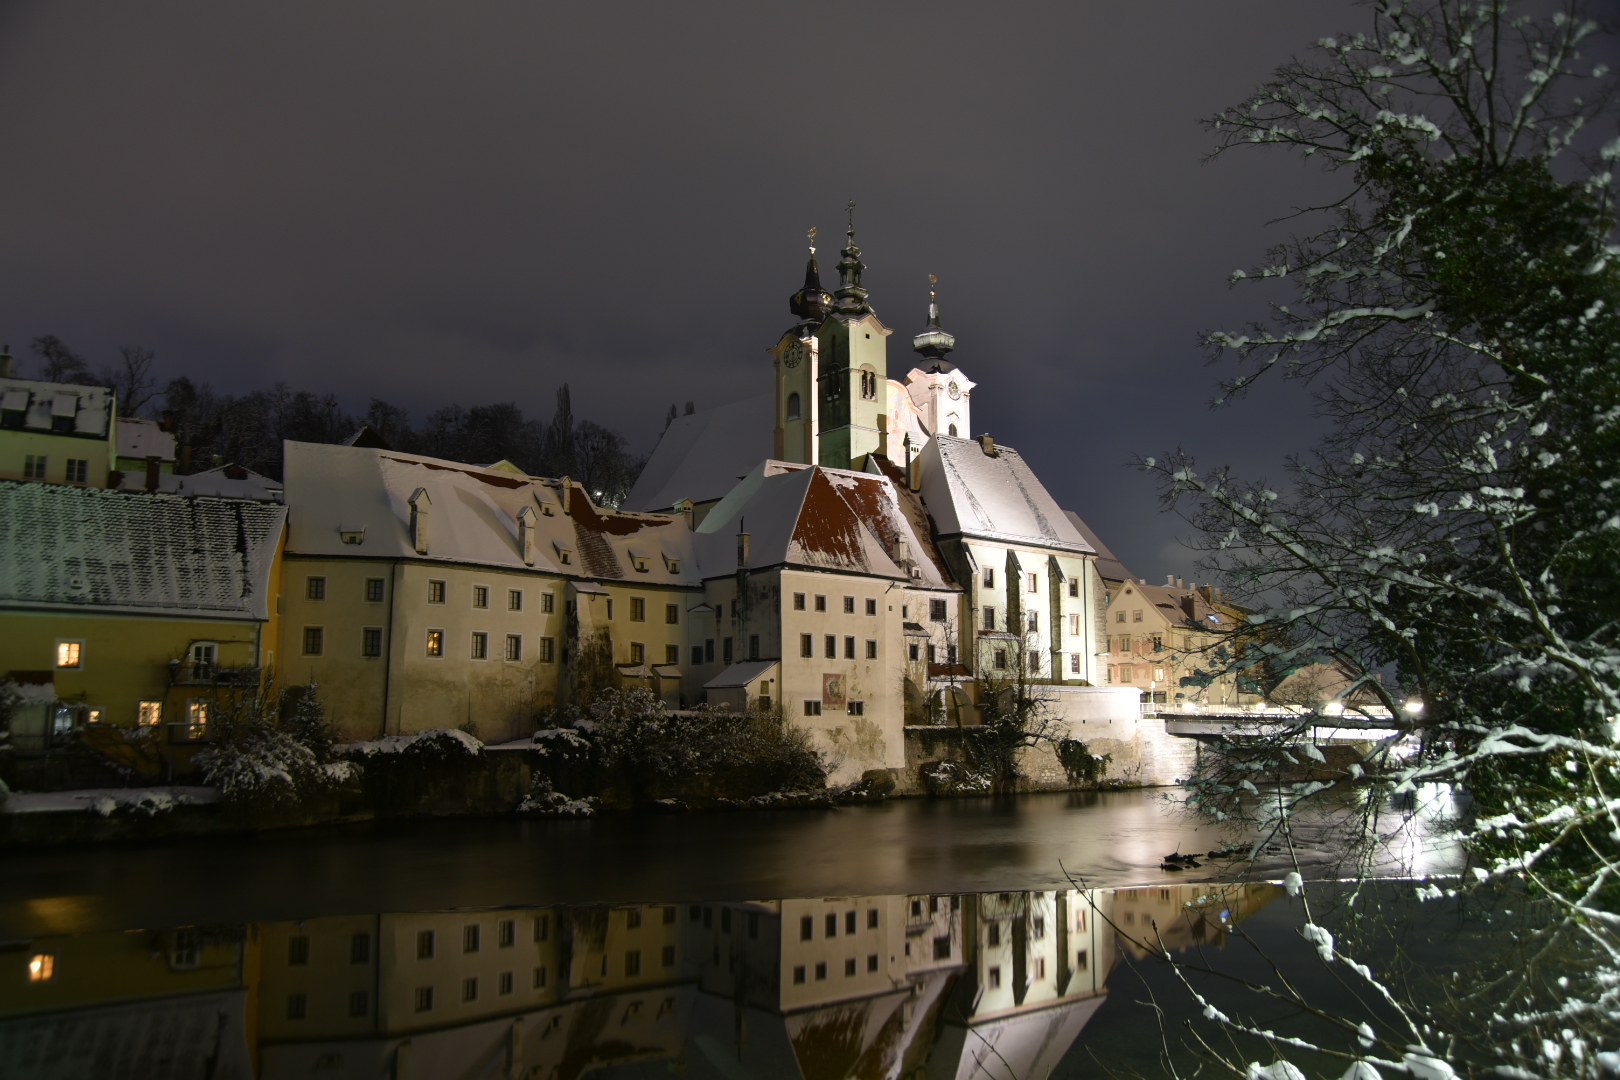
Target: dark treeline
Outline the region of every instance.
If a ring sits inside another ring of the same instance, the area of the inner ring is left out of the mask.
[[[616,506],[628,493],[646,460],[629,452],[624,436],[594,421],[573,417],[568,384],[559,387],[551,422],[526,417],[520,407],[510,402],[467,407],[451,404],[429,414],[421,426],[413,425],[407,411],[374,397],[364,415],[346,413],[333,395],[293,389],[284,383],[238,395],[224,394],[182,375],[159,387],[150,373],[153,352],[135,346],[122,349],[123,365],[96,372],[54,336],[36,338],[31,348],[39,358],[38,377],[48,381],[112,386],[118,394],[120,416],[164,420],[176,436],[178,470],[196,472],[230,462],[281,480],[283,440],[336,444],[347,442],[366,424],[392,449],[486,466],[505,459],[531,475],[575,478],[601,502]]]

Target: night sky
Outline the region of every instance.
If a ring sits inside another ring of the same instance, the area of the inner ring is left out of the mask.
[[[704,408],[770,389],[769,348],[792,321],[786,302],[801,280],[805,229],[816,224],[828,282],[851,198],[874,309],[890,328],[890,376],[904,378],[934,272],[961,368],[976,381],[972,426],[1022,450],[1062,504],[1080,512],[1139,576],[1195,575],[1180,521],[1159,514],[1153,485],[1126,461],[1179,446],[1259,475],[1311,440],[1309,401],[1297,390],[1263,391],[1235,408],[1207,409],[1219,369],[1208,368],[1196,332],[1263,314],[1260,296],[1227,288],[1225,276],[1289,234],[1269,221],[1328,189],[1321,174],[1275,152],[1201,162],[1211,140],[1195,120],[1240,99],[1278,64],[1322,35],[1369,25],[1364,8],[1292,2],[1122,4],[864,4],[208,3],[79,4],[55,0],[0,9],[0,332],[30,374],[29,339],[54,332],[100,367],[126,342],[155,348],[162,377],[185,374],[235,393],[281,381],[334,394],[355,413],[379,395],[421,417],[438,406],[510,400],[548,419],[558,383],[571,383],[575,410],[650,448],[672,401]]]

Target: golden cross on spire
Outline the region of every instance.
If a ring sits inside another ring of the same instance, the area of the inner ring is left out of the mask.
[[[817,227],[812,227],[808,230],[807,235],[809,242],[809,251],[812,256],[816,253],[815,240],[818,231]]]
[[[853,213],[856,206],[856,202],[852,200],[847,204],[846,208],[848,215],[848,235],[852,238],[854,234],[853,223]]]

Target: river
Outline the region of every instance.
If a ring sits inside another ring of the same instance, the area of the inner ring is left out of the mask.
[[[1308,878],[1335,879],[1342,849],[1328,823],[1299,824],[1293,850],[1262,851],[1258,864],[1216,858],[1177,873],[1160,868],[1165,854],[1209,852],[1226,837],[1192,820],[1160,791],[936,801],[906,800],[828,811],[602,816],[584,820],[469,819],[371,825],[151,846],[7,853],[0,879],[0,1076],[519,1077],[783,1077],[994,1078],[1104,1075],[1104,1066],[1153,1071],[1158,1015],[1131,992],[1152,984],[1149,934],[1175,950],[1226,950],[1228,937],[1245,932],[1282,953],[1299,952],[1297,900],[1275,883],[1297,864]],[[1456,851],[1421,820],[1385,852],[1386,872],[1434,875],[1458,870]]]

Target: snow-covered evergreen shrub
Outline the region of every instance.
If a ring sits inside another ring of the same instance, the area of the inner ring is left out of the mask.
[[[209,728],[210,747],[195,758],[209,784],[220,788],[225,804],[250,811],[293,807],[315,793],[330,789],[356,777],[356,764],[335,760],[333,740],[314,681],[289,693],[277,694],[271,685],[243,692],[217,703]]]

